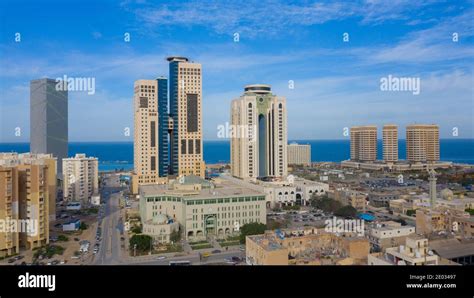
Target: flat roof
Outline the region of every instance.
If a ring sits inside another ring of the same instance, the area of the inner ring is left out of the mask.
[[[140,186],[140,193],[146,197],[163,195],[176,196],[186,199],[208,199],[230,197],[253,196],[264,196],[264,192],[259,192],[253,189],[236,184],[228,180],[219,179],[219,181],[213,182],[214,188],[203,188],[199,191],[174,190],[171,185],[166,184],[164,185],[148,185]]]
[[[444,258],[450,259],[465,256],[474,255],[474,242],[460,242],[455,239],[448,239],[446,240],[439,240],[430,242],[429,247],[435,251],[439,255]]]

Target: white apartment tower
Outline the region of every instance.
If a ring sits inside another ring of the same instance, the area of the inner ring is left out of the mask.
[[[369,126],[359,126],[351,127],[350,132],[350,150],[351,160],[356,161],[367,162],[371,162],[376,160],[377,154],[377,128],[374,124]]]
[[[98,192],[98,159],[93,157],[88,157],[84,154],[76,154],[75,157],[67,158],[63,159],[63,167],[64,187],[63,196],[65,201],[80,201],[84,203],[89,202],[91,196]]]
[[[384,125],[383,130],[383,160],[386,162],[390,163],[397,162],[398,160],[398,126],[396,125],[391,124],[387,125]]]
[[[406,128],[406,159],[411,162],[434,162],[439,161],[440,157],[439,142],[439,129],[438,125],[415,124],[413,125],[408,125]]]
[[[260,177],[287,177],[287,122],[286,99],[272,94],[270,85],[246,85],[244,94],[240,98],[232,100],[231,107],[231,172],[233,176],[245,179],[254,179]]]
[[[308,144],[302,144],[292,143],[287,146],[288,156],[288,164],[291,165],[304,165],[306,166],[311,165],[311,146]]]

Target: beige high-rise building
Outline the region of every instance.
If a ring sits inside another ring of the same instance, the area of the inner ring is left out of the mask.
[[[371,161],[375,161],[377,157],[377,127],[373,125],[368,126],[359,126],[351,127],[350,132],[350,154],[351,160],[356,161],[360,161],[364,162]]]
[[[33,221],[34,229],[26,233],[19,233],[20,241],[20,246],[29,249],[37,248],[49,243],[49,204],[48,175],[48,166],[35,164],[23,164],[17,166],[19,183],[19,219],[24,220]]]
[[[137,80],[134,84],[134,169],[136,176],[133,178],[138,180],[138,184],[152,184],[156,183],[159,175],[158,162],[159,162],[158,153],[158,85],[157,80]]]
[[[406,127],[406,159],[411,162],[434,162],[439,161],[440,157],[439,142],[439,129],[438,125],[414,124]]]
[[[291,165],[311,165],[311,146],[308,144],[302,144],[292,143],[287,146],[288,156],[288,164]]]
[[[98,192],[98,159],[93,157],[88,157],[84,154],[76,154],[75,157],[67,158],[63,159],[63,170],[64,188],[63,192],[64,200],[69,201],[80,201],[83,203],[88,203],[91,197]]]
[[[383,130],[383,160],[386,162],[397,162],[398,160],[398,126],[396,125],[390,124],[388,125],[384,125]]]
[[[13,167],[24,164],[29,165],[33,164],[46,166],[48,173],[47,178],[48,196],[49,208],[48,206],[49,214],[49,221],[56,221],[57,176],[57,158],[50,154],[45,154],[23,153],[19,154],[15,152],[10,152],[8,153],[0,153],[0,165],[8,167]]]
[[[272,94],[270,85],[257,84],[259,85],[246,85],[244,94],[240,98],[232,100],[231,107],[231,172],[233,176],[245,179],[271,176],[276,177],[287,177],[287,122],[286,99]]]
[[[0,219],[9,230],[0,232],[0,256],[6,256],[19,252],[20,247],[27,249],[37,248],[49,243],[49,200],[50,196],[49,192],[50,186],[48,183],[50,172],[47,165],[38,160],[22,163],[17,159],[3,159],[0,168]]]
[[[17,221],[19,216],[18,193],[18,173],[15,167],[8,167],[0,166],[0,220],[8,220]],[[5,230],[5,231],[0,232],[0,257],[17,253],[19,253],[19,234],[11,230],[9,231]]]
[[[170,145],[169,174],[176,176],[182,176],[193,175],[205,177],[205,164],[203,160],[202,127],[202,68],[200,63],[190,62],[188,58],[182,57],[168,57],[170,74],[169,74],[170,114],[172,121],[170,125]]]

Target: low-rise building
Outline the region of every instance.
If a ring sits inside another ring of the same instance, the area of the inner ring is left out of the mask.
[[[474,265],[474,241],[460,241],[454,238],[448,239],[442,239],[438,240],[430,241],[430,248],[438,255],[443,258],[459,264],[466,265]]]
[[[77,220],[70,221],[62,224],[62,230],[65,231],[75,231],[79,230],[81,222],[79,219],[75,219]]]
[[[165,244],[171,242],[171,236],[173,232],[179,232],[179,225],[177,222],[170,218],[165,214],[158,214],[151,219],[147,221],[143,222],[142,233],[150,236],[153,238],[155,243],[160,243]]]
[[[420,208],[416,210],[416,233],[421,234],[428,235],[434,233],[459,233],[460,231],[459,225],[458,223],[460,219],[465,218],[470,218],[469,213],[460,210],[447,208],[443,207],[438,207],[434,208]]]
[[[367,239],[362,237],[356,237],[349,235],[338,235],[324,231],[324,229],[319,229],[312,227],[302,227],[304,228],[267,231],[261,235],[246,236],[246,262],[250,265],[317,265],[358,264],[365,263],[367,255],[369,251],[369,243]]]
[[[368,265],[418,265],[416,266],[425,265],[438,265],[439,261],[439,257],[429,250],[428,243],[428,239],[414,235],[406,238],[405,245],[401,245],[396,247],[388,248],[383,252],[372,253],[368,255]]]
[[[272,208],[286,206],[303,205],[308,205],[310,200],[313,196],[320,196],[324,195],[329,191],[329,184],[316,181],[313,181],[289,175],[284,181],[259,181],[257,185],[263,187],[265,193],[268,206]]]
[[[140,201],[139,205],[141,220],[143,225],[159,214],[163,214],[179,224],[181,233],[183,233],[186,239],[191,241],[204,239],[209,235],[213,235],[219,238],[223,238],[232,234],[238,234],[241,226],[245,224],[254,222],[266,224],[266,206],[264,193],[248,188],[225,179],[217,178],[212,181],[208,181],[196,176],[184,176],[165,185],[141,185],[139,191]]]
[[[371,247],[371,251],[376,252],[384,251],[389,248],[401,245],[405,243],[407,237],[415,233],[415,227],[411,226],[402,226],[401,223],[396,222],[392,221],[385,221],[387,222],[375,223],[371,224],[368,228],[368,237]]]

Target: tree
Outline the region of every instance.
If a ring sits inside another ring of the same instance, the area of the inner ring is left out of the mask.
[[[170,241],[173,241],[171,242],[176,243],[180,241],[181,237],[181,235],[179,231],[173,231],[170,235]]]
[[[68,241],[69,239],[67,236],[63,235],[58,235],[57,240],[60,241]]]
[[[86,223],[85,222],[81,222],[79,228],[81,230],[86,230],[88,227]]]
[[[345,206],[344,206],[335,211],[334,214],[337,216],[346,217],[355,217],[357,213],[357,211],[353,206],[347,205]]]
[[[137,234],[143,233],[142,232],[142,230],[140,226],[136,226],[132,228],[131,232]]]
[[[263,234],[264,233],[266,229],[266,225],[265,224],[253,222],[253,223],[244,224],[240,229],[240,242],[241,244],[245,244],[245,242],[246,236],[253,235]]]
[[[136,249],[139,251],[148,251],[151,249],[152,241],[152,237],[148,235],[138,234],[140,235],[133,235],[130,239],[129,243],[131,249],[134,249],[136,244]]]
[[[342,207],[343,207],[341,203],[340,202],[333,199],[331,199],[327,197],[313,197],[310,202],[311,206],[315,208],[320,209],[326,212],[334,212]]]

